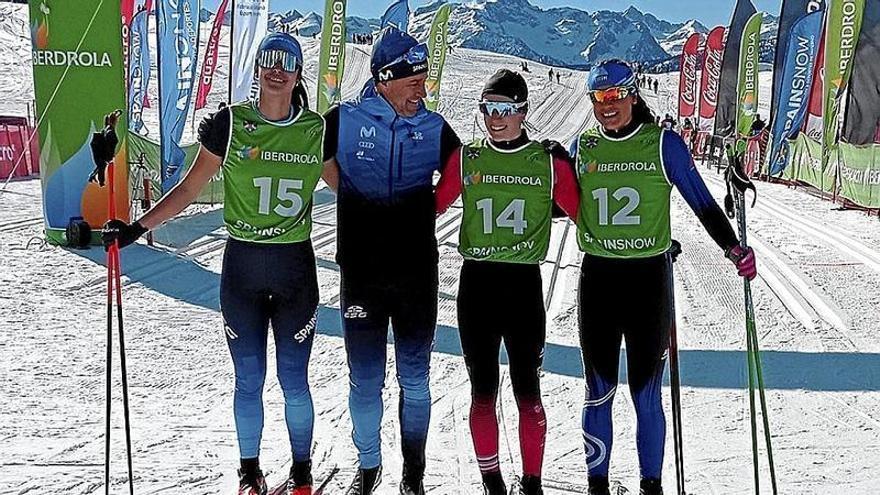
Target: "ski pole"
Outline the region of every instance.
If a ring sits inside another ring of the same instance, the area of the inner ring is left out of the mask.
[[[677,495],[686,495],[685,482],[683,448],[683,438],[680,387],[680,376],[678,354],[677,327],[673,319],[673,324],[670,329],[669,344],[669,358],[671,393],[673,419],[674,441],[674,452],[675,458]],[[673,245],[669,253],[670,262],[674,263],[681,251],[681,246],[677,241],[673,241]]]
[[[112,346],[113,336],[112,329],[113,313],[112,309],[113,303],[113,256],[109,249],[106,256],[107,274],[107,335],[106,358],[106,385],[105,400],[106,404],[105,419],[105,495],[109,495],[110,485],[109,481],[110,467],[110,445],[111,423],[112,388],[111,384],[112,370]]]
[[[756,494],[760,494],[759,479],[757,425],[755,395],[756,387],[759,397],[771,480],[772,494],[777,494],[777,487],[771,437],[757,334],[754,309],[750,281],[744,277],[744,300],[746,327],[750,415],[755,486]],[[725,201],[728,216],[737,218],[741,246],[744,250],[748,248],[745,197],[745,190],[750,189],[754,192],[755,188],[748,177],[743,173],[741,159],[734,155],[730,161],[726,175],[728,191]]]
[[[680,392],[680,382],[678,356],[677,337],[676,327],[673,323],[670,334],[669,358],[673,420],[674,440],[674,447],[676,474],[677,495],[685,495],[685,479],[684,470],[682,426]]]
[[[753,446],[756,482],[756,493],[758,493],[757,442],[755,407],[755,388],[757,388],[759,398],[771,479],[772,493],[777,494],[777,488],[768,415],[755,319],[755,315],[750,283],[749,279],[744,279],[744,286],[748,357],[749,367],[750,405],[752,414]],[[744,192],[736,190],[736,204],[740,244],[743,248],[747,248],[746,211],[745,207]]]
[[[129,398],[125,352],[121,289],[121,267],[118,240],[108,248],[108,286],[111,290],[108,294],[108,328],[110,332],[108,336],[112,342],[112,313],[110,300],[115,282],[115,286],[117,313],[117,323],[119,335],[121,378],[123,390],[123,403],[124,423],[126,439],[126,451],[130,494],[134,495],[133,480],[133,464],[132,459]],[[112,161],[108,163],[107,177],[108,181],[108,216],[116,219],[114,172],[116,167]],[[108,403],[107,407],[108,417],[107,452],[105,456],[106,469],[105,480],[107,493],[109,493],[109,424],[110,398],[108,393]],[[109,357],[108,360],[108,392],[110,387],[109,376]],[[108,357],[111,352],[108,345]]]

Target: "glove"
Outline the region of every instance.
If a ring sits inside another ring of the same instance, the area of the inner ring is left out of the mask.
[[[149,230],[137,221],[131,224],[125,222],[117,219],[113,219],[105,223],[102,230],[102,240],[106,252],[117,241],[120,248],[126,247],[134,242]]]
[[[726,257],[732,261],[736,265],[739,275],[746,278],[751,281],[757,276],[756,260],[752,248],[744,248],[738,245],[726,251]]]
[[[563,160],[567,162],[572,162],[571,158],[568,152],[558,141],[548,139],[544,139],[541,143],[544,148],[546,152],[555,158]]]

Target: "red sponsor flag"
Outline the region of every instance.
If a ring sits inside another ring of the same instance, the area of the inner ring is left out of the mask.
[[[121,0],[120,5],[122,36],[121,40],[123,51],[124,73],[125,80],[127,83],[129,76],[129,53],[130,47],[129,32],[134,13],[134,0]]]
[[[711,30],[707,38],[704,63],[701,82],[699,116],[700,114],[700,131],[711,134],[713,130],[714,120],[718,102],[719,86],[725,42],[725,27],[720,26]]]
[[[699,63],[699,52],[701,37],[700,33],[693,33],[687,40],[685,44],[681,55],[680,72],[679,97],[679,118],[681,119],[694,117],[697,106],[697,74]]]
[[[814,72],[807,115],[804,125],[804,130],[808,136],[818,142],[822,142],[823,128],[823,110],[825,66],[825,32],[823,26],[823,33],[820,42]]]
[[[222,0],[218,8],[208,42],[206,54],[203,60],[203,63],[195,105],[195,111],[205,107],[207,102],[207,97],[212,87],[214,71],[215,71],[218,57],[219,38],[221,33],[222,22],[226,11],[228,0]]]

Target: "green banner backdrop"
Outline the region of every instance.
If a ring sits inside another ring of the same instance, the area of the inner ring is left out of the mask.
[[[108,188],[88,181],[89,175],[95,168],[90,147],[91,134],[103,126],[103,116],[115,110],[126,108],[120,2],[109,0],[37,0],[29,2],[33,57],[33,72],[39,139],[46,234],[50,242],[62,245],[65,241],[64,230],[72,217],[83,217],[94,230],[100,228],[107,219]],[[114,161],[117,216],[128,221],[128,173],[126,159],[126,112],[123,112],[117,125],[120,141]]]

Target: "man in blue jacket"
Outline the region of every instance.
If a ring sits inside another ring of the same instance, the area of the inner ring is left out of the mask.
[[[435,205],[432,178],[449,156],[462,143],[441,115],[427,110],[423,103],[428,67],[428,47],[391,26],[380,33],[371,56],[372,76],[357,99],[343,103],[326,114],[325,156],[335,157],[325,162],[325,180],[337,193],[337,261],[341,270],[341,312],[350,376],[349,406],[353,424],[353,439],[359,454],[359,470],[348,492],[353,495],[372,494],[381,477],[381,450],[382,390],[384,386],[388,325],[392,326],[400,395],[399,406],[400,434],[404,461],[400,494],[424,494],[425,447],[430,417],[429,367],[437,314],[438,254],[435,233]]]

